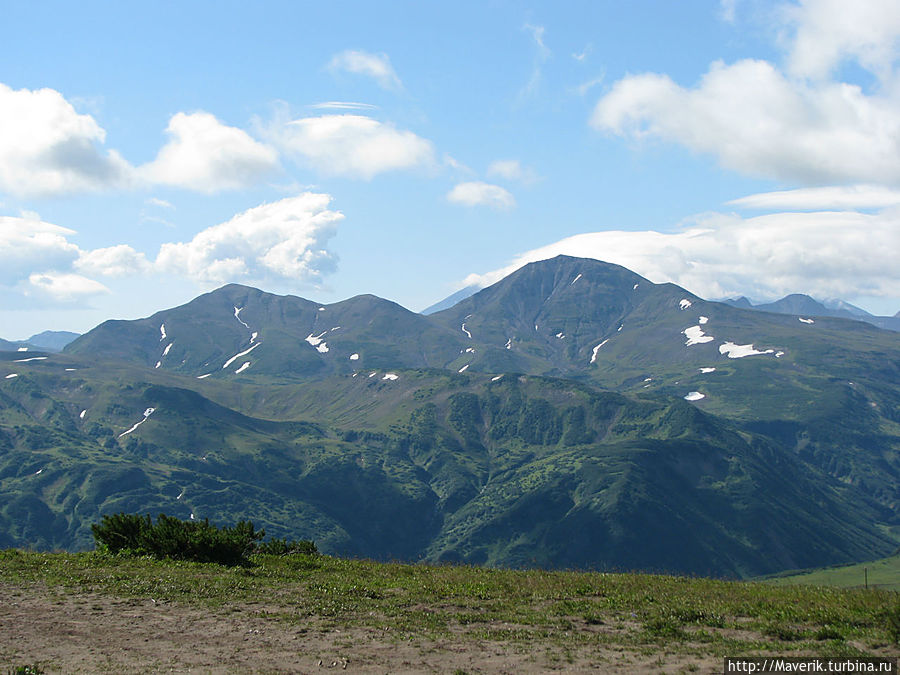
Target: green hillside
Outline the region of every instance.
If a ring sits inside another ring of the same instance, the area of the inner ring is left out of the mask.
[[[524,267],[497,284],[427,318],[370,295],[325,305],[233,284],[146,319],[105,323],[71,343],[62,354],[0,353],[0,545],[82,549],[90,545],[89,524],[104,514],[121,511],[207,518],[219,523],[252,519],[278,537],[314,539],[325,552],[383,559],[450,561],[496,566],[665,571],[736,578],[878,558],[895,551],[900,531],[900,389],[899,335],[835,317],[812,322],[706,302],[671,284],[654,284],[623,268],[591,260],[561,257]]]
[[[792,585],[797,584],[846,588],[864,588],[868,583],[868,588],[896,591],[900,591],[900,553],[889,557],[868,562],[780,574],[767,579],[767,582],[777,585]]]

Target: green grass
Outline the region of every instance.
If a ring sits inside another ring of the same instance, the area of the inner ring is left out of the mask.
[[[876,561],[840,566],[836,566],[812,570],[790,572],[765,579],[767,583],[778,585],[793,585],[797,584],[838,587],[843,588],[861,588],[865,586],[867,573],[869,589],[900,591],[900,553]]]
[[[438,640],[452,635],[472,640],[545,645],[575,649],[616,646],[629,650],[659,647],[685,654],[717,656],[740,653],[843,655],[893,653],[898,636],[890,620],[900,612],[900,595],[891,591],[842,589],[652,575],[503,570],[472,567],[391,564],[317,556],[255,556],[249,568],[86,553],[40,553],[8,550],[0,552],[0,574],[6,592],[16,587],[44,587],[52,595],[100,593],[118,598],[137,598],[220,610],[251,611],[264,618],[292,626],[358,627],[379,629],[400,640],[407,636]]]

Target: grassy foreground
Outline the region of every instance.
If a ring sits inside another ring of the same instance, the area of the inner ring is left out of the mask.
[[[554,653],[562,667],[586,654],[615,651],[636,655],[675,654],[686,672],[699,670],[693,663],[725,656],[762,654],[842,656],[861,655],[896,656],[900,651],[900,594],[884,590],[855,590],[635,574],[495,570],[470,567],[387,564],[314,555],[254,556],[252,566],[230,568],[217,565],[84,553],[38,553],[10,550],[0,552],[0,596],[37,588],[52,598],[109,597],[199,608],[211,614],[244,611],[273,625],[309,630],[360,629],[379,631],[380,641],[420,641],[491,644]],[[11,645],[0,643],[0,659],[23,658]]]

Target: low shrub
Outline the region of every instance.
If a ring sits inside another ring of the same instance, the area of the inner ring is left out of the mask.
[[[248,563],[248,556],[255,551],[256,544],[264,535],[264,530],[256,531],[251,521],[242,521],[231,527],[218,528],[207,521],[186,521],[160,514],[154,523],[149,515],[141,516],[121,513],[103,517],[101,523],[92,525],[92,530],[98,550],[116,554],[148,555],[156,557],[215,563],[233,566]]]

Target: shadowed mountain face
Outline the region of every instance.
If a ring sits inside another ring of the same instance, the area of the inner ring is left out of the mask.
[[[89,525],[105,512],[160,512],[224,523],[250,518],[276,536],[314,538],[324,551],[388,559],[456,560],[495,565],[664,570],[686,573],[741,576],[877,557],[894,549],[900,514],[895,487],[900,479],[900,343],[897,335],[848,319],[772,314],[707,302],[672,284],[657,285],[623,268],[591,260],[562,257],[528,266],[451,307],[426,317],[370,295],[327,305],[232,284],[144,320],[105,322],[57,354],[0,353],[0,545],[89,546]]]

